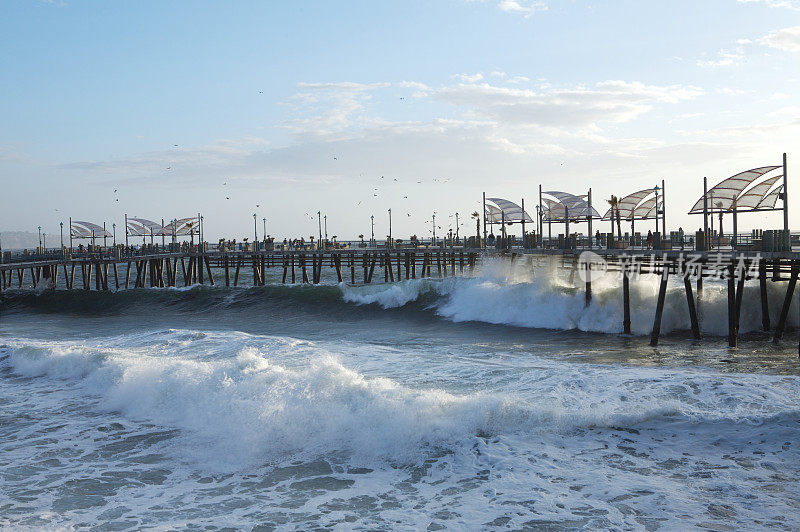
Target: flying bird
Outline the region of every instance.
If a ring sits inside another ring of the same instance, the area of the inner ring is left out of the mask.
[[[117,193],[117,189],[114,189],[114,193]]]
[[[226,196],[226,200],[229,200],[231,198],[227,197]]]

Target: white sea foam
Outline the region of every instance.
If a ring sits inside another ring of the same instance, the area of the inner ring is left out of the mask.
[[[365,286],[342,286],[344,301],[360,304],[376,303],[385,308],[400,307],[418,299],[422,294],[432,292],[441,297],[434,305],[439,315],[457,322],[477,321],[526,327],[562,330],[576,329],[595,332],[622,333],[623,310],[621,281],[611,274],[593,282],[591,304],[586,305],[584,288],[577,277],[570,283],[567,274],[547,264],[534,268],[521,261],[513,266],[509,261],[489,260],[476,277],[453,277],[440,280],[423,279],[409,280],[393,284]],[[696,294],[701,329],[705,334],[727,335],[727,284],[706,280],[701,297]],[[639,335],[649,334],[652,329],[659,284],[658,276],[647,275],[630,283],[632,333]],[[690,329],[690,321],[683,280],[673,280],[669,282],[661,328],[662,333]],[[748,281],[745,286],[740,321],[740,333],[761,330],[761,309],[758,281]],[[770,315],[773,323],[777,320],[783,301],[786,284],[769,282],[768,286]],[[793,305],[788,321],[790,327],[800,324],[800,305]]]
[[[456,394],[440,389],[413,390],[385,377],[370,377],[345,366],[328,348],[284,338],[264,338],[254,346],[248,335],[199,335],[174,330],[158,335],[134,335],[91,345],[81,342],[11,342],[10,366],[20,375],[73,381],[89,393],[101,397],[104,409],[131,417],[182,429],[197,437],[198,447],[214,445],[213,455],[238,463],[278,459],[297,453],[307,456],[322,455],[334,449],[365,457],[412,461],[431,448],[453,447],[479,434],[501,435],[570,430],[578,427],[627,426],[666,416],[702,419],[754,420],[794,409],[798,393],[760,405],[763,393],[736,388],[737,402],[726,405],[720,401],[725,394],[710,388],[707,377],[655,370],[613,370],[600,366],[543,364],[539,372],[525,372],[506,390]],[[190,354],[198,345],[217,350],[217,356],[195,352],[193,356],[175,355],[182,350]],[[691,393],[686,381],[694,383],[700,389]],[[781,378],[759,377],[781,385]],[[754,380],[752,376],[741,376],[742,381]]]
[[[0,381],[0,398],[15,411],[13,437],[0,442],[4,457],[16,465],[8,474],[0,474],[0,491],[26,497],[47,520],[28,520],[37,525],[83,522],[104,526],[119,513],[144,526],[179,526],[183,523],[244,526],[268,522],[300,527],[425,528],[435,522],[451,528],[471,528],[493,522],[519,528],[546,526],[549,521],[596,528],[640,527],[642,515],[673,528],[693,527],[722,511],[728,522],[742,527],[791,514],[792,501],[776,489],[776,470],[796,471],[796,438],[800,387],[796,376],[720,374],[711,371],[579,364],[531,356],[516,365],[498,353],[492,366],[463,359],[445,364],[404,348],[383,347],[385,363],[368,363],[371,345],[314,342],[241,333],[170,329],[80,341],[9,340],[7,366],[17,377]],[[413,386],[389,375],[404,373],[391,365],[412,364],[408,371],[432,375],[440,386]],[[0,523],[20,525],[10,513]],[[782,523],[796,526],[796,517]]]

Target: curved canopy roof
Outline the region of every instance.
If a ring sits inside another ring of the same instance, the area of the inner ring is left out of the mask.
[[[73,238],[111,237],[113,235],[101,226],[90,222],[72,220],[70,231]]]
[[[761,202],[765,197],[770,189],[783,175],[782,174],[764,179],[750,188],[744,193],[739,196],[735,203],[736,209],[756,209]],[[777,201],[777,196],[775,198]]]
[[[634,215],[635,210],[645,198],[655,193],[654,189],[650,188],[635,192],[619,200],[618,199],[617,208],[621,219],[630,220]],[[611,220],[611,207],[603,216],[602,220]]]
[[[728,178],[724,180],[709,190],[706,195],[708,198],[708,210],[725,211],[731,210],[740,194],[752,183],[761,176],[780,167],[778,166],[766,166],[745,171]],[[701,196],[689,212],[690,214],[703,212],[703,202],[704,196]]]
[[[783,191],[783,185],[781,185],[773,191],[763,197],[754,210],[765,209],[774,209],[779,198]]]
[[[503,215],[501,210],[497,207],[493,205],[487,204],[485,207],[485,219],[487,223],[502,223]]]
[[[198,232],[199,228],[199,222],[197,217],[192,217],[174,220],[163,226],[156,222],[146,219],[135,217],[128,217],[128,235],[135,236],[170,236],[174,235],[179,236],[187,235]]]
[[[553,217],[559,212],[552,206],[546,210],[550,212],[550,218],[545,218],[551,221],[564,221],[566,211],[568,213],[570,220],[584,219],[589,218],[600,218],[599,214],[594,208],[589,206],[587,200],[582,197],[559,191],[546,191],[542,193],[556,198],[564,209],[561,213],[560,219]]]
[[[657,213],[663,210],[663,201],[659,197],[658,206],[658,211],[656,208],[656,198],[655,196],[641,203],[633,212],[631,217],[625,219],[629,221],[633,219],[636,220],[642,220],[653,219],[656,217]]]
[[[164,227],[157,223],[146,219],[134,217],[130,217],[127,219],[128,227],[128,234],[135,236],[149,236],[154,235],[158,236],[166,234]]]
[[[513,202],[499,198],[487,198],[487,200],[496,204],[499,208],[501,212],[501,218],[500,222],[502,222],[503,216],[506,222],[519,222],[523,221],[532,223],[535,221],[520,206]]]

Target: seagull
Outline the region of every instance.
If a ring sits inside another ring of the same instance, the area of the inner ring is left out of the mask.
[[[114,193],[117,193],[117,189],[114,189]]]
[[[334,160],[338,160],[336,156],[333,157]]]
[[[394,178],[393,181],[397,182],[398,181],[397,178]]]
[[[119,199],[118,198],[114,201],[119,202]]]
[[[263,91],[259,91],[259,94],[263,94]]]
[[[361,205],[362,202],[360,200],[357,205]]]
[[[171,170],[171,167],[168,167],[165,169],[170,170]]]
[[[260,204],[257,204],[256,206],[257,208],[260,207]]]
[[[398,98],[401,100],[402,100],[406,99],[403,97]]]
[[[404,196],[404,199],[407,199],[407,196]]]
[[[411,216],[408,212],[407,215],[409,218]]]
[[[417,181],[418,184],[421,184],[422,181]]]
[[[224,181],[223,186],[227,185],[227,182],[225,182]]]
[[[178,144],[174,144],[174,147],[178,147]]]
[[[374,193],[374,197],[377,197],[379,195],[375,194]]]
[[[229,200],[231,198],[227,197],[226,196],[226,200]]]

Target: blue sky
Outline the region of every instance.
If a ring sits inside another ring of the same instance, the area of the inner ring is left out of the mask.
[[[209,238],[250,236],[253,212],[268,219],[269,233],[282,236],[314,234],[316,210],[328,214],[329,232],[348,239],[368,230],[370,214],[385,222],[387,208],[393,208],[395,234],[427,236],[433,210],[446,231],[458,210],[471,233],[466,214],[476,210],[481,192],[535,204],[539,184],[579,194],[592,186],[594,198],[621,195],[667,180],[669,225],[698,226],[701,220],[684,214],[702,191],[702,175],[714,182],[746,168],[778,163],[783,150],[789,152],[791,197],[800,197],[800,92],[800,0],[621,2],[459,0],[387,2],[91,2],[5,1],[0,19],[0,185],[3,189],[0,230],[55,229],[66,217],[121,225],[125,213],[158,220],[204,212]],[[779,226],[779,218],[747,216],[740,226]],[[793,227],[800,227],[800,215],[791,216]]]

